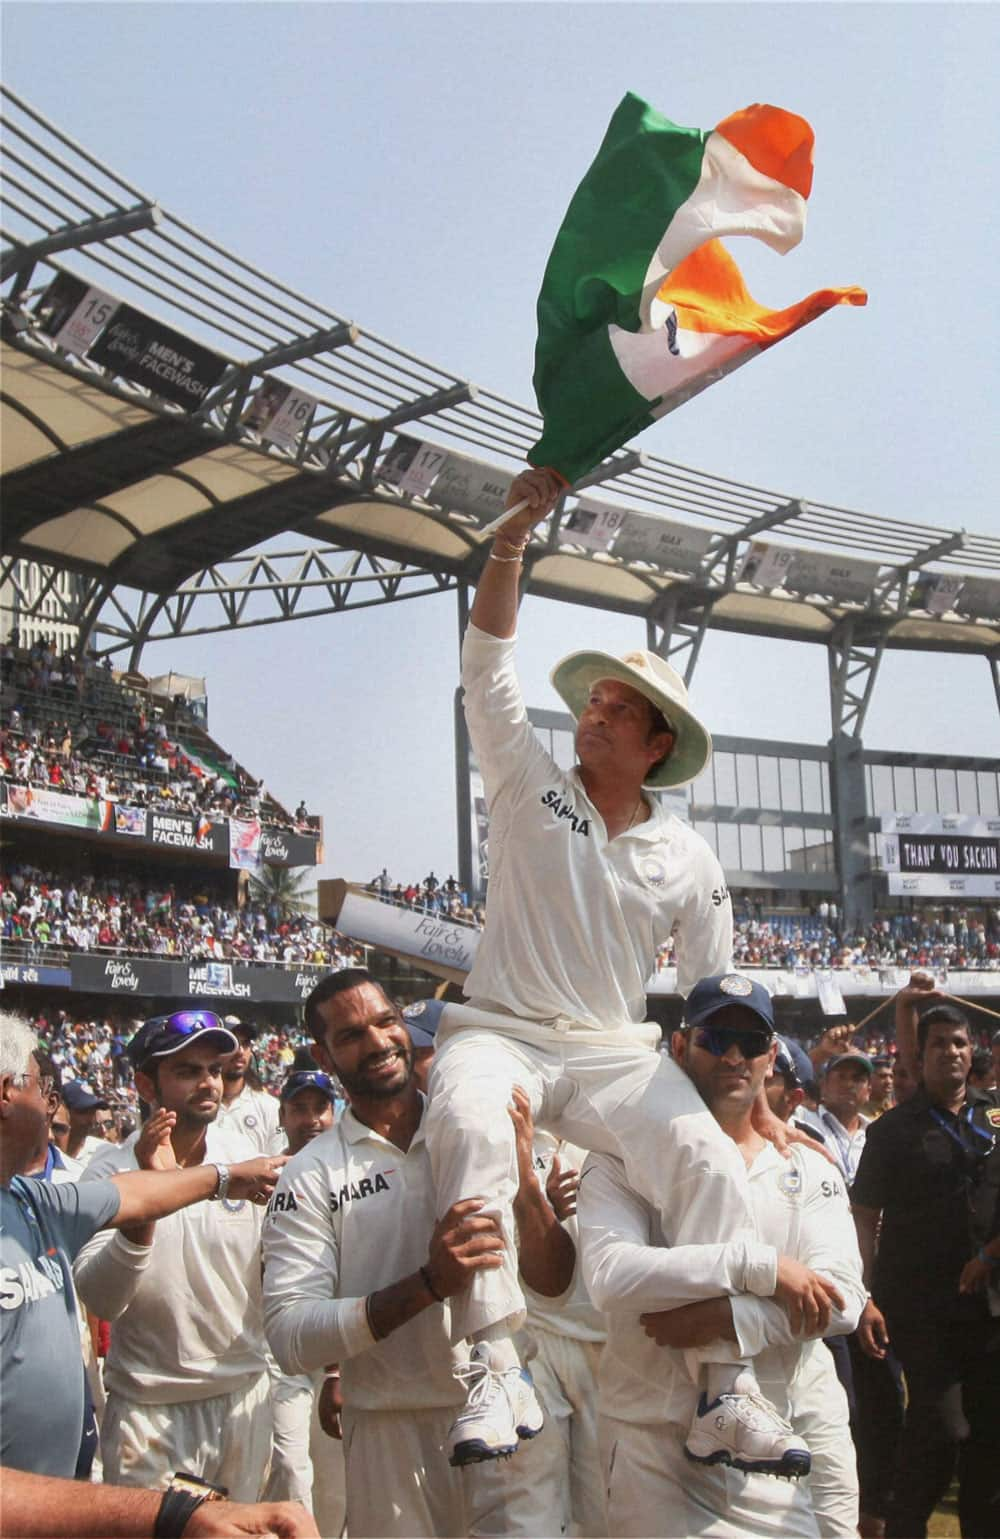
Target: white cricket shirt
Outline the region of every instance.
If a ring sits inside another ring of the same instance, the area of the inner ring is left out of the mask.
[[[585,1278],[594,1303],[607,1312],[608,1338],[599,1375],[602,1412],[627,1422],[689,1424],[699,1394],[684,1366],[683,1353],[657,1345],[638,1322],[641,1314],[729,1294],[742,1357],[752,1358],[761,1387],[783,1415],[794,1415],[797,1374],[806,1368],[813,1352],[827,1352],[822,1343],[793,1336],[786,1311],[773,1300],[775,1254],[789,1255],[833,1281],[845,1299],[844,1312],[833,1311],[828,1336],[854,1331],[866,1300],[855,1230],[842,1178],[823,1157],[796,1145],[787,1161],[768,1143],[748,1171],[758,1241],[667,1248],[655,1212],[629,1189],[621,1162],[599,1153],[588,1156],[577,1200]],[[761,1265],[765,1252],[773,1259],[768,1267]]]
[[[287,1141],[279,1123],[279,1100],[266,1091],[258,1091],[245,1084],[244,1089],[231,1103],[221,1103],[215,1125],[221,1129],[235,1131],[251,1142],[258,1153],[268,1155],[282,1154],[286,1151]]]
[[[360,1122],[348,1107],[334,1126],[310,1142],[283,1170],[268,1209],[263,1238],[265,1323],[270,1347],[285,1373],[308,1373],[338,1361],[345,1405],[358,1410],[426,1409],[464,1404],[465,1391],[451,1373],[454,1365],[467,1359],[467,1351],[450,1345],[450,1314],[447,1303],[431,1305],[382,1340],[375,1340],[365,1320],[364,1297],[415,1272],[426,1262],[436,1215],[433,1184],[422,1122],[406,1152]]]
[[[113,1322],[105,1376],[107,1388],[142,1404],[174,1404],[239,1392],[250,1387],[266,1368],[266,1346],[263,1334],[259,1255],[263,1210],[248,1200],[227,1202],[201,1201],[157,1221],[152,1246],[136,1246],[116,1230],[101,1231],[80,1251],[73,1270],[79,1297],[94,1314]],[[206,1131],[206,1163],[234,1164],[257,1157],[259,1151],[236,1134],[210,1125]],[[110,1144],[89,1163],[80,1181],[85,1182],[138,1168],[134,1153],[138,1132],[120,1146]]]
[[[595,1031],[627,1029],[645,1020],[645,985],[653,973],[658,948],[674,933],[679,989],[685,995],[699,978],[726,971],[732,951],[731,902],[720,865],[704,840],[652,798],[650,818],[609,842],[602,817],[586,794],[576,770],[564,773],[540,744],[529,722],[514,669],[514,640],[500,640],[470,625],[463,645],[463,680],[468,727],[483,776],[490,815],[490,868],[486,927],[465,987],[472,1004],[536,1022],[570,1021]]]

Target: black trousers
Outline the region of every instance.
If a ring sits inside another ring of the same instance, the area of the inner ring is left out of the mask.
[[[851,1428],[857,1451],[861,1513],[885,1519],[891,1497],[903,1420],[904,1399],[900,1364],[892,1347],[884,1359],[873,1359],[863,1352],[856,1334],[843,1339],[849,1353],[854,1401],[851,1410]]]
[[[996,1539],[1000,1532],[1000,1321],[987,1319],[968,1323],[889,1318],[890,1337],[905,1374],[908,1397],[892,1497],[887,1516],[886,1539],[924,1539],[928,1519],[949,1486],[957,1464],[959,1483],[959,1518],[963,1539]]]

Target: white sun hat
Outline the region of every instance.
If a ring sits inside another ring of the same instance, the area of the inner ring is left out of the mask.
[[[627,684],[649,699],[664,716],[675,735],[674,745],[667,759],[644,782],[651,788],[665,788],[685,785],[696,778],[712,759],[712,741],[709,733],[689,708],[687,689],[681,676],[657,654],[647,650],[636,650],[618,658],[604,652],[581,651],[570,654],[557,664],[551,674],[551,682],[575,718],[579,719],[594,685],[601,680],[611,679]]]

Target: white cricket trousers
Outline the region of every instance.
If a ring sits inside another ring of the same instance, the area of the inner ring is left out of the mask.
[[[164,1489],[173,1473],[179,1469],[228,1488],[232,1501],[257,1502],[268,1475],[272,1433],[268,1374],[264,1371],[251,1387],[231,1394],[180,1403],[152,1405],[131,1401],[113,1391],[109,1392],[101,1430],[103,1477],[108,1484]]]
[[[598,1442],[596,1373],[604,1343],[577,1339],[534,1325],[514,1338],[530,1371],[545,1415],[544,1427],[534,1439],[520,1443],[516,1457],[480,1464],[471,1536],[478,1539],[494,1536],[521,1536],[525,1539],[564,1535],[587,1539],[601,1539],[609,1533]]]
[[[469,1492],[474,1470],[452,1468],[448,1461],[447,1436],[456,1411],[455,1407],[426,1410],[354,1410],[345,1406],[342,1414],[347,1503],[347,1529],[350,1539],[463,1539],[469,1532]]]
[[[756,1234],[745,1165],[735,1143],[723,1132],[686,1074],[666,1056],[643,1046],[594,1044],[582,1030],[555,1035],[543,1047],[490,1028],[448,1025],[440,1034],[431,1073],[426,1137],[435,1184],[438,1216],[460,1199],[480,1196],[487,1200],[486,1212],[498,1213],[507,1244],[504,1267],[476,1273],[471,1287],[450,1299],[453,1340],[457,1342],[503,1323],[512,1335],[525,1321],[524,1301],[517,1276],[516,1235],[512,1206],[518,1183],[514,1128],[507,1110],[516,1084],[529,1095],[535,1124],[586,1149],[609,1153],[623,1160],[630,1186],[657,1210],[670,1245],[715,1243]],[[708,1362],[740,1361],[736,1344],[720,1342],[698,1356]]]
[[[599,1419],[602,1465],[607,1483],[609,1533],[620,1539],[758,1539],[818,1539],[819,1533],[806,1481],[786,1481],[762,1475],[747,1475],[720,1465],[709,1466],[688,1461],[682,1450],[687,1430],[671,1423],[634,1424],[603,1416]]]
[[[312,1513],[323,1539],[337,1539],[344,1527],[346,1506],[344,1463],[342,1441],[327,1436],[320,1424],[318,1414],[318,1395],[325,1375],[321,1371],[313,1375],[287,1375],[276,1373],[272,1379],[273,1444],[270,1475],[263,1495],[266,1500],[299,1502]]]

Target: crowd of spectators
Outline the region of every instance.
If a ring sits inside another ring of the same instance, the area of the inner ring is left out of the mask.
[[[184,890],[173,882],[155,887],[145,880],[54,872],[19,861],[0,874],[0,933],[5,943],[70,951],[100,951],[238,963],[310,964],[331,967],[354,965],[363,957],[363,950],[320,921],[308,915],[283,916],[276,905],[248,901],[242,907],[201,889],[195,876]]]
[[[876,915],[870,927],[858,933],[844,929],[836,905],[823,901],[811,912],[769,912],[749,897],[739,895],[735,898],[733,959],[736,966],[792,970],[804,968],[907,968],[1000,970],[1000,909],[947,907]],[[367,884],[366,890],[384,901],[438,915],[482,929],[485,918],[484,904],[473,899],[452,874],[442,881],[432,871],[420,881],[398,882],[384,869]],[[659,952],[657,965],[660,970],[673,964],[673,944],[669,941]]]
[[[269,825],[308,830],[313,823],[303,802],[292,816],[229,756],[221,754],[215,767],[199,754],[193,759],[181,739],[181,730],[189,739],[199,730],[178,706],[117,683],[106,667],[57,653],[53,643],[40,640],[29,650],[3,646],[3,714],[0,729],[0,776],[29,786],[184,815],[202,814],[212,818],[261,816]]]
[[[452,874],[440,881],[432,870],[419,882],[409,881],[405,885],[391,878],[384,867],[381,872],[368,883],[366,889],[382,900],[481,929],[485,921],[485,909],[482,903],[471,900],[468,893]]]

